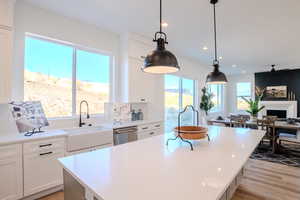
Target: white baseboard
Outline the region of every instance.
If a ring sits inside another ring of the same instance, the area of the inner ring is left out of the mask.
[[[63,185],[59,185],[61,186],[57,186],[52,188],[38,193],[27,197],[24,197],[20,200],[35,200],[48,195],[56,192],[64,190],[63,189]]]

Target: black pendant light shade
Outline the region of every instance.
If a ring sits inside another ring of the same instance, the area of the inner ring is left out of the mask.
[[[209,84],[224,84],[228,82],[225,74],[224,73],[219,71],[219,64],[215,64],[213,65],[214,67],[214,71],[209,74],[208,75],[206,79],[206,83]]]
[[[163,74],[172,73],[176,72],[180,70],[177,59],[174,54],[169,51],[165,49],[165,44],[168,44],[166,35],[162,30],[162,0],[160,0],[160,31],[155,33],[155,38],[154,36],[153,42],[157,42],[157,48],[148,55],[146,57],[144,61],[144,65],[142,67],[142,71],[149,73],[158,74]]]
[[[143,72],[154,73],[158,74],[173,73],[179,71],[179,67],[177,59],[174,54],[169,51],[165,49],[165,44],[167,43],[165,39],[161,37],[157,39],[156,38],[158,34],[163,34],[165,38],[166,37],[164,33],[161,33],[157,32],[154,41],[157,42],[157,49],[153,51],[145,58],[144,65],[142,68]]]
[[[225,84],[228,82],[226,76],[223,72],[219,71],[219,63],[217,55],[217,44],[216,27],[216,15],[215,4],[218,3],[218,0],[211,0],[210,3],[213,4],[214,12],[214,33],[215,51],[215,57],[213,63],[214,71],[209,74],[208,75],[206,79],[206,83],[209,84]]]

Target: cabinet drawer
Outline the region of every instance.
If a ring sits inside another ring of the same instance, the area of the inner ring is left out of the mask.
[[[163,126],[161,122],[157,123],[155,123],[150,125],[151,129],[159,129],[163,127],[161,126]]]
[[[22,155],[22,146],[21,144],[17,144],[15,145],[1,146],[0,149],[0,160],[12,157],[21,157]]]
[[[59,138],[57,139],[41,140],[33,142],[28,143],[24,143],[23,150],[24,150],[24,154],[36,153],[40,152],[44,152],[50,150],[56,149],[63,150],[65,149],[65,139],[63,138]]]
[[[138,132],[150,131],[151,130],[155,129],[159,129],[163,127],[163,124],[161,122],[157,122],[157,123],[146,124],[138,126]]]
[[[140,133],[138,133],[138,140],[143,139],[144,139],[154,136],[160,135],[160,132],[155,130],[151,130],[153,131],[148,131]]]
[[[151,125],[149,124],[144,124],[146,125],[142,125],[138,126],[138,132],[142,132],[151,130]]]

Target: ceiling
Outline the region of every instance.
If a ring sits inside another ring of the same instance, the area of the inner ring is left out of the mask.
[[[223,58],[220,62],[222,70],[228,73],[246,73],[264,71],[269,70],[271,64],[277,64],[279,68],[283,69],[288,68],[296,68],[300,67],[300,28],[299,24],[300,14],[300,0],[220,0],[217,6],[218,39],[219,53]],[[159,0],[41,0],[25,0],[31,3],[51,10],[66,16],[78,19],[85,22],[120,33],[129,31],[144,35],[149,37],[153,37],[154,32],[158,30],[159,8]],[[213,18],[212,7],[208,0],[163,0],[163,20],[170,25],[164,29],[168,35],[170,46],[176,52],[181,54],[198,60],[206,65],[211,65],[213,56]],[[206,51],[202,49],[205,45],[209,48]]]

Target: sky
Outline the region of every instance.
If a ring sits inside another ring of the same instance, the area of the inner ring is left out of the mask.
[[[60,78],[72,78],[73,53],[73,49],[72,47],[37,39],[30,37],[26,37],[25,42],[25,69],[32,72],[39,72],[48,75],[54,76]],[[81,50],[76,50],[77,58],[76,60],[77,64],[77,80],[93,82],[102,83],[109,83],[109,79],[110,57],[105,55],[98,54]]]
[[[237,83],[237,92],[238,96],[251,96],[251,83],[249,82],[239,82],[241,83]]]
[[[165,75],[165,89],[174,92],[179,90],[180,81],[180,77],[173,75]],[[193,94],[194,88],[194,81],[190,79],[188,79],[182,78],[182,88],[184,92],[184,93]]]

